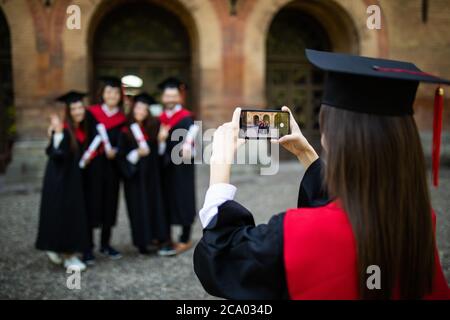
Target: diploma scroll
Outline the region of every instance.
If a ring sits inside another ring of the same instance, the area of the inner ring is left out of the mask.
[[[199,126],[195,124],[194,124],[190,126],[185,140],[185,145],[190,147],[191,149],[191,156],[194,157],[196,156],[196,151],[194,143],[197,135],[199,131]]]
[[[190,126],[186,137],[186,142],[192,144],[194,141],[199,131],[199,126],[195,124],[194,124]]]
[[[146,141],[143,133],[140,127],[137,123],[133,123],[130,127],[134,137],[138,143],[139,147],[142,148],[149,150],[149,147]]]
[[[87,149],[84,153],[79,163],[79,167],[81,168],[85,168],[86,166],[86,161],[88,161],[92,155],[97,149],[101,143],[102,141],[101,137],[98,135],[97,134]]]
[[[112,150],[112,147],[110,142],[109,139],[106,128],[105,128],[104,124],[98,123],[100,124],[97,124],[96,128],[100,136],[105,148],[106,152],[108,152]]]

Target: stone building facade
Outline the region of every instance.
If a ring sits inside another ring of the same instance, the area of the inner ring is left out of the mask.
[[[169,74],[179,76],[188,84],[189,106],[203,123],[205,128],[215,126],[229,118],[235,106],[276,107],[285,104],[294,108],[298,120],[309,137],[316,137],[318,133],[317,117],[323,74],[307,65],[303,52],[305,47],[394,59],[413,61],[422,69],[450,79],[450,0],[395,0],[126,0],[0,0],[0,27],[2,47],[0,51],[1,73],[11,75],[2,77],[4,95],[8,95],[15,114],[15,141],[12,162],[7,176],[28,178],[40,170],[42,154],[41,149],[45,141],[48,115],[58,109],[53,99],[63,92],[72,89],[89,92],[92,102],[98,76],[134,74],[144,79],[144,89],[156,94],[156,83]],[[434,88],[429,85],[420,85],[415,107],[415,116],[427,149],[431,131]],[[381,7],[381,29],[368,29],[366,23],[368,16],[367,9],[371,4]],[[66,27],[69,5],[76,5],[80,8],[81,28],[72,30]],[[444,112],[444,153],[449,154],[450,107]],[[446,106],[450,106],[450,92],[445,99]]]

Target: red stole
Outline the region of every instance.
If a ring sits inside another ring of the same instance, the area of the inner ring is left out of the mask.
[[[88,108],[88,109],[96,120],[100,123],[104,124],[106,129],[108,130],[117,126],[121,125],[126,122],[126,118],[123,112],[119,111],[113,115],[111,116],[107,116],[103,110],[101,105],[94,105]]]
[[[325,206],[316,208],[289,209],[284,218],[284,262],[289,295],[291,299],[331,299],[336,300],[359,299],[358,286],[356,245],[351,225],[346,214],[335,201]],[[445,278],[443,274],[438,254],[436,249],[435,260],[435,275],[432,293],[423,298],[427,299],[450,299],[450,292]],[[399,297],[395,289],[393,295]],[[435,223],[435,216],[433,212],[433,219]]]
[[[86,140],[87,136],[85,131],[80,127],[76,127],[74,131],[74,135],[77,141],[81,144],[83,144]],[[72,130],[71,129],[66,121],[64,124],[64,128],[68,130]]]
[[[174,113],[169,119],[166,112],[165,111],[160,115],[160,119],[161,124],[168,126],[170,127],[168,128],[172,128],[182,120],[187,117],[191,117],[191,112],[183,108]]]

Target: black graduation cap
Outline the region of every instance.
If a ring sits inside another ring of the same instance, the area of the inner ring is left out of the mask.
[[[309,61],[318,68],[327,71],[327,77],[325,81],[322,103],[330,106],[357,112],[393,116],[413,114],[413,104],[418,86],[420,82],[450,84],[450,81],[423,72],[412,63],[344,54],[324,52],[306,49],[306,55]]]
[[[306,56],[313,65],[327,72],[322,100],[323,104],[356,112],[389,116],[413,115],[413,106],[418,86],[420,82],[450,85],[450,81],[422,71],[413,64],[406,62],[357,56],[346,54],[332,53],[306,49]],[[438,186],[438,174],[442,123],[443,101],[443,89],[439,86],[435,95],[433,133],[433,184]]]
[[[56,101],[62,102],[68,105],[75,102],[82,101],[86,95],[87,94],[76,91],[74,91],[72,90],[61,96],[57,98],[56,97]]]
[[[158,88],[161,90],[163,90],[167,88],[176,88],[182,90],[188,89],[187,88],[186,84],[177,78],[173,77],[169,77],[167,78],[158,84]]]
[[[100,77],[100,79],[105,86],[109,86],[117,88],[121,88],[122,87],[122,83],[120,79],[118,77],[108,76],[102,76],[104,77]]]
[[[134,97],[134,101],[137,102],[142,102],[149,105],[155,104],[156,102],[154,98],[152,96],[145,92],[143,92],[135,96]]]

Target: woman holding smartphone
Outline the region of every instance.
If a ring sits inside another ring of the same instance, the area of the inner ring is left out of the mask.
[[[414,119],[412,106],[419,82],[441,83],[450,84],[450,82],[422,72],[410,63],[307,50],[307,57],[316,66],[328,72],[320,115],[320,123],[324,153],[324,163],[304,136],[291,114],[291,133],[274,142],[280,144],[295,155],[306,170],[301,183],[297,207],[272,217],[268,223],[255,226],[252,214],[244,207],[233,200],[236,188],[230,184],[230,164],[239,145],[244,142],[238,138],[240,109],[235,110],[232,121],[219,127],[214,136],[210,166],[210,186],[199,214],[204,229],[203,236],[194,253],[194,269],[204,288],[211,294],[225,298],[242,299],[450,299],[449,289],[441,267],[435,241],[435,215],[431,207],[423,152]],[[368,272],[374,268],[380,271],[380,283],[374,287],[367,286]],[[283,111],[290,111],[286,106]]]

